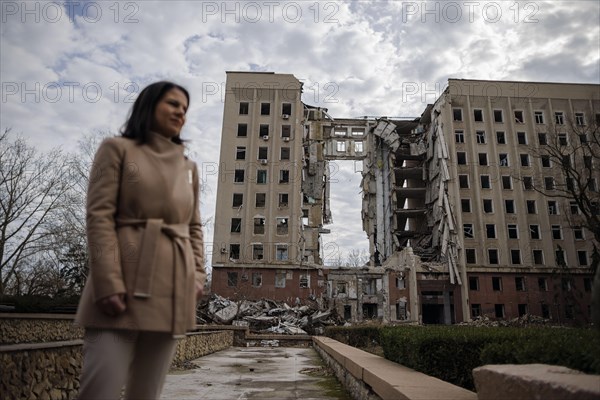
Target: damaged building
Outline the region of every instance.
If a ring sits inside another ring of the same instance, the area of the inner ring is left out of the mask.
[[[599,85],[536,83],[526,96],[516,92],[524,83],[450,79],[444,93],[417,118],[339,118],[301,101],[302,83],[292,75],[256,72],[227,72],[214,239],[212,291],[226,298],[253,301],[268,299],[298,306],[305,304],[336,312],[341,319],[354,322],[366,319],[451,324],[484,315],[499,319],[531,314],[560,321],[589,316],[592,276],[589,269],[593,248],[590,231],[573,223],[568,199],[549,198],[525,185],[523,181],[559,175],[535,159],[533,151],[543,145],[540,138],[552,135],[558,115],[582,122],[600,118]],[[329,161],[351,160],[362,165],[362,227],[369,240],[369,263],[357,268],[324,265],[322,240],[334,218],[342,218],[341,210],[330,210]],[[557,251],[572,268],[568,277],[558,273]]]

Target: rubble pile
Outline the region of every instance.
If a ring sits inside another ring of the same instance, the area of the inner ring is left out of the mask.
[[[521,327],[541,325],[546,326],[553,325],[552,321],[535,315],[526,314],[520,317],[508,320],[492,320],[486,316],[480,316],[469,322],[458,323],[457,325],[468,326],[476,326],[499,327]]]
[[[322,333],[325,326],[332,325],[341,325],[345,322],[333,310],[319,310],[318,305],[300,305],[292,307],[286,303],[265,299],[257,301],[241,300],[236,302],[222,297],[216,294],[212,294],[209,300],[200,304],[197,310],[197,319],[199,323],[208,324],[217,324],[248,325],[251,331],[259,333],[292,334],[309,334]]]

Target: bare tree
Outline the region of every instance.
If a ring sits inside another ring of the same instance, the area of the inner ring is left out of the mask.
[[[369,255],[365,249],[360,250],[355,248],[349,251],[346,257],[345,261],[344,266],[353,268],[357,268],[365,266],[369,260]]]
[[[25,268],[35,262],[35,258],[48,249],[51,232],[51,221],[62,206],[66,194],[70,186],[69,180],[65,178],[65,163],[60,150],[54,150],[46,154],[40,154],[21,137],[14,138],[7,128],[0,136],[0,295],[5,295],[7,286],[19,291],[14,285],[19,283]]]

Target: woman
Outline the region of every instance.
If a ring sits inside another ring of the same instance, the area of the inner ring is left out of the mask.
[[[97,399],[118,399],[125,384],[125,399],[158,399],[176,347],[176,339],[195,327],[195,304],[202,292],[205,278],[202,229],[199,210],[199,181],[196,165],[185,157],[180,133],[189,103],[189,93],[182,87],[169,82],[157,82],[146,87],[139,95],[121,132],[122,136],[106,139],[97,151],[90,175],[87,203],[87,231],[90,262],[90,272],[80,302],[76,321],[85,328],[84,359],[79,396],[80,400]]]

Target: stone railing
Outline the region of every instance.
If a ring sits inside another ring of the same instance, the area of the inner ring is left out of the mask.
[[[74,315],[40,314],[0,314],[0,345],[27,343],[34,343],[64,341],[79,339],[83,338],[83,329],[74,323]]]

